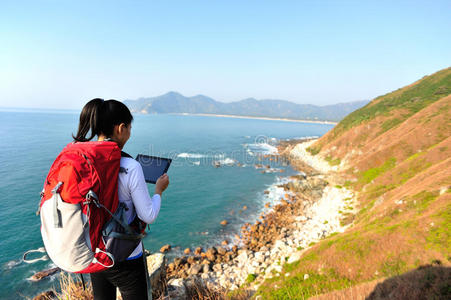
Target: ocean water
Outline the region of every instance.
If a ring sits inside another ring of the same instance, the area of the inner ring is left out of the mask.
[[[162,206],[158,217],[144,241],[146,249],[155,252],[164,244],[171,244],[174,249],[171,255],[181,253],[185,247],[209,246],[227,239],[231,241],[243,223],[255,221],[267,202],[277,202],[284,192],[276,185],[284,181],[286,177],[296,172],[287,165],[264,158],[260,162],[261,154],[269,154],[276,150],[274,146],[279,139],[288,139],[322,135],[331,129],[332,125],[263,120],[181,115],[136,115],[132,127],[132,136],[123,150],[135,157],[139,153],[173,158],[173,162],[168,172],[170,184],[163,196]],[[35,273],[53,266],[51,261],[41,261],[28,265],[21,260],[25,251],[43,246],[39,230],[40,222],[35,213],[39,203],[39,194],[45,177],[52,162],[64,146],[71,141],[71,134],[76,132],[78,121],[78,111],[65,111],[1,110],[0,115],[0,209],[0,299],[17,299],[31,297],[41,291],[57,285],[59,276],[53,276],[39,282],[32,282],[26,279]],[[255,169],[257,163],[269,165],[274,172],[261,173],[266,169]],[[219,222],[226,219],[230,224],[223,228]],[[154,185],[148,184],[149,191],[153,193]],[[264,194],[264,190],[270,190],[270,194]],[[243,211],[243,205],[249,208]]]

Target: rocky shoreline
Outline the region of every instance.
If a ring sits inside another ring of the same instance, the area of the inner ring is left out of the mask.
[[[219,245],[205,249],[198,247],[194,249],[185,249],[184,255],[175,258],[167,265],[165,255],[160,253],[148,255],[147,260],[154,298],[175,299],[188,299],[189,287],[202,285],[213,291],[232,291],[239,288],[246,291],[247,295],[254,293],[265,279],[280,275],[284,264],[299,260],[304,251],[320,240],[335,232],[343,232],[349,225],[344,225],[342,221],[354,213],[356,195],[350,190],[343,187],[343,179],[335,175],[335,168],[327,167],[327,162],[311,155],[306,149],[314,140],[300,140],[282,141],[278,147],[279,154],[270,159],[287,161],[293,168],[299,171],[298,175],[287,177],[279,186],[284,192],[279,201],[265,203],[265,210],[254,224],[247,223],[242,226],[239,234],[235,235],[232,244],[225,240]],[[171,250],[170,244],[161,248],[160,252],[165,253]],[[35,299],[41,299],[38,295]]]
[[[283,198],[273,206],[269,203],[264,206],[271,209],[261,215],[256,223],[243,225],[234,245],[225,243],[208,249],[197,248],[193,251],[187,249],[184,256],[178,257],[166,266],[166,277],[169,295],[170,299],[184,299],[187,285],[200,281],[211,289],[234,290],[240,287],[254,292],[265,279],[280,275],[284,263],[291,263],[300,259],[304,251],[316,242],[335,232],[343,232],[347,226],[342,224],[342,220],[348,215],[353,213],[354,202],[356,198],[353,191],[342,187],[343,181],[331,172],[324,173],[320,171],[333,171],[327,168],[327,162],[314,158],[305,150],[313,141],[290,141],[282,142],[278,148],[280,157],[288,160],[293,167],[300,172],[299,175],[289,177],[286,183],[281,185],[285,192]]]

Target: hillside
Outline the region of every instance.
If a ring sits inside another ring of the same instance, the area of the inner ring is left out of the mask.
[[[298,104],[283,100],[258,100],[251,98],[229,103],[220,102],[206,96],[200,95],[191,97],[187,97],[175,92],[170,92],[160,96],[149,98],[142,98],[135,100],[125,100],[124,103],[134,112],[150,114],[155,113],[180,113],[203,114],[213,114],[234,115],[260,117],[286,118],[308,120],[338,121],[351,112],[359,108],[368,103],[368,101],[360,101],[323,106],[319,106],[306,104]]]
[[[422,297],[433,299],[447,299],[451,294],[451,68],[447,68],[391,93],[379,97],[345,117],[336,127],[314,143],[307,149],[314,157],[323,159],[335,168],[337,176],[343,179],[343,187],[352,189],[358,193],[358,207],[352,208],[354,212],[343,213],[343,224],[353,223],[351,227],[343,233],[332,235],[305,251],[299,261],[284,266],[284,275],[266,281],[260,288],[258,293],[268,299],[282,299],[294,293],[302,298],[345,288],[342,292],[325,295],[319,299],[346,299],[353,292],[368,295],[372,292],[370,299],[384,299],[390,292],[392,299],[418,299]],[[304,280],[304,274],[310,274],[310,280]]]

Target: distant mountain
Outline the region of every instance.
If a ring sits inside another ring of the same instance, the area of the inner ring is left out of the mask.
[[[306,104],[298,104],[283,100],[258,100],[251,98],[229,103],[220,102],[203,95],[199,95],[191,97],[186,97],[176,92],[169,92],[160,96],[148,98],[140,98],[136,100],[125,100],[124,103],[134,112],[149,114],[160,113],[180,113],[203,114],[213,114],[236,115],[261,117],[284,118],[310,120],[339,121],[350,113],[366,105],[370,101],[359,101],[322,106]]]

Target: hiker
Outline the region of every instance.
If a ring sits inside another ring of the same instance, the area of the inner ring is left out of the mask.
[[[133,117],[125,104],[115,100],[106,100],[97,98],[90,101],[84,106],[80,115],[80,120],[77,134],[73,137],[76,142],[85,142],[97,137],[97,141],[111,141],[116,142],[121,151],[131,135]],[[118,192],[119,202],[126,205],[126,217],[130,224],[136,217],[148,224],[154,222],[159,212],[161,203],[161,196],[170,183],[167,174],[163,174],[157,181],[155,185],[155,194],[150,198],[144,176],[142,166],[135,160],[126,154],[121,156],[118,183]],[[123,300],[131,300],[148,299],[147,293],[146,262],[141,242],[125,261],[115,263],[113,267],[97,273],[90,273],[91,281],[95,300],[116,299],[116,287],[118,287]]]

